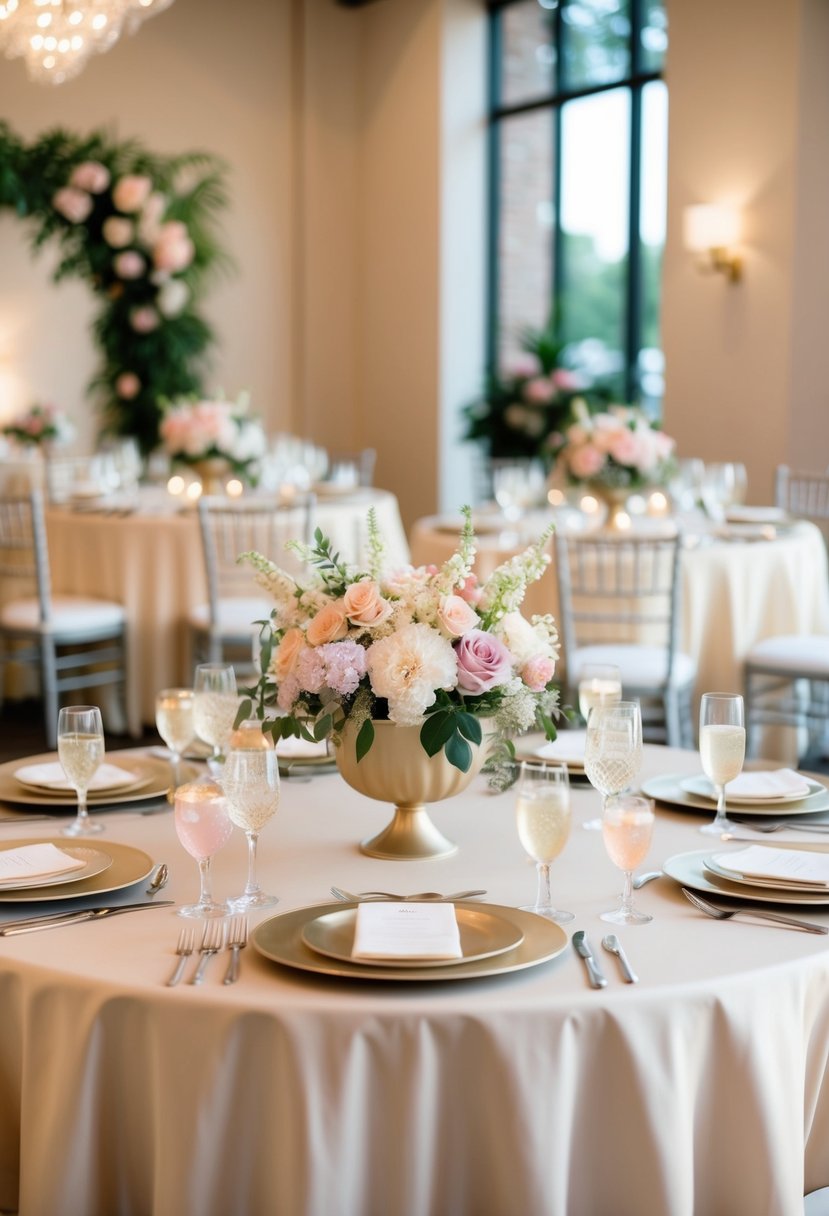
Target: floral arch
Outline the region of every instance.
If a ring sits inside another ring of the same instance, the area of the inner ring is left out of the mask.
[[[213,333],[197,309],[208,271],[227,261],[215,238],[216,215],[226,204],[224,167],[216,158],[201,152],[166,158],[150,154],[136,141],[119,142],[101,131],[84,138],[59,130],[50,131],[28,146],[0,122],[0,208],[10,208],[30,226],[34,251],[53,239],[60,244],[60,258],[53,280],[75,277],[88,282],[100,306],[92,328],[101,356],[100,365],[88,387],[102,418],[103,432],[136,438],[145,454],[157,445],[164,402],[202,391],[201,375]]]

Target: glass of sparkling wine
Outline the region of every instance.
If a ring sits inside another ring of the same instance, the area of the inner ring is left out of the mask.
[[[246,885],[241,895],[229,902],[234,912],[245,912],[278,903],[278,897],[264,891],[256,878],[256,858],[258,837],[261,830],[277,813],[280,797],[280,786],[278,758],[272,742],[261,730],[254,729],[234,732],[234,744],[229,751],[222,770],[221,785],[224,792],[231,821],[245,832],[248,844],[248,873]]]
[[[621,795],[606,799],[602,819],[602,830],[605,847],[612,863],[624,872],[624,885],[620,906],[615,910],[601,913],[600,918],[609,922],[626,925],[644,924],[651,921],[653,917],[634,908],[632,879],[635,868],[645,859],[650,847],[654,823],[653,803],[649,799],[634,795]]]
[[[89,817],[87,809],[87,794],[89,785],[104,756],[104,736],[100,709],[90,706],[70,706],[59,710],[57,734],[58,756],[67,779],[77,793],[77,814],[72,823],[62,829],[62,835],[80,836],[104,831],[103,823]]]
[[[198,902],[178,908],[178,915],[199,918],[212,918],[226,916],[230,910],[227,901],[216,901],[212,895],[210,869],[212,856],[227,843],[233,829],[223,791],[216,782],[208,778],[181,786],[176,790],[174,818],[177,836],[183,847],[198,862],[200,878],[200,892]]]
[[[614,704],[621,701],[622,693],[621,673],[618,667],[610,664],[586,664],[579,670],[578,694],[580,715],[587,721],[591,709],[597,706]]]
[[[193,740],[196,734],[194,711],[194,693],[192,689],[178,688],[169,688],[159,692],[156,697],[155,708],[156,726],[160,736],[170,751],[174,789],[178,786],[180,762],[185,749]]]
[[[745,752],[744,700],[740,694],[706,693],[701,699],[699,745],[703,771],[716,789],[718,804],[715,819],[701,828],[700,832],[719,836],[724,832],[736,830],[736,826],[726,816],[725,786],[741,773]]]
[[[608,798],[618,796],[636,779],[642,762],[642,723],[639,703],[619,701],[615,704],[593,707],[588,718],[585,743],[585,772],[590,782],[603,796],[603,807]],[[587,822],[582,826],[591,830],[600,830],[602,826],[601,817]]]
[[[524,761],[521,765],[517,791],[516,816],[518,835],[524,849],[536,863],[537,875],[537,892],[535,904],[522,908],[559,923],[566,923],[575,919],[572,912],[556,909],[552,902],[550,884],[550,864],[562,851],[570,834],[571,818],[568,770],[565,765],[549,765]]]
[[[230,742],[238,706],[235,672],[232,664],[201,664],[196,667],[194,683],[194,722],[197,735],[214,749],[208,765],[214,773],[218,772]]]

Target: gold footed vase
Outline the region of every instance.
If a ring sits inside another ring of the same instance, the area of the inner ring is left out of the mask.
[[[629,529],[630,521],[626,511],[627,501],[633,491],[627,487],[612,487],[598,483],[590,483],[588,488],[593,496],[606,507],[606,516],[601,527],[602,531],[617,532]]]
[[[394,804],[394,817],[383,831],[360,844],[360,851],[369,856],[391,860],[436,859],[451,856],[459,847],[444,836],[430,819],[425,805],[449,798],[466,788],[482,767],[486,752],[486,733],[480,746],[474,746],[470,769],[464,773],[450,764],[443,751],[430,758],[420,744],[420,726],[402,727],[387,721],[374,722],[375,737],[371,748],[358,764],[355,751],[357,732],[348,721],[344,727],[341,746],[336,749],[336,762],[342,776],[351,787],[370,798]]]
[[[213,496],[225,494],[225,483],[231,472],[231,466],[225,458],[217,457],[204,459],[194,463],[193,467],[197,473],[202,485],[202,491],[205,496]]]

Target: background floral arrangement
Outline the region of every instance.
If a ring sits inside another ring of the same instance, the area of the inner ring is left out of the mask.
[[[240,718],[278,712],[265,726],[277,739],[293,735],[310,740],[333,738],[337,743],[347,719],[358,729],[356,751],[358,761],[370,749],[375,735],[372,720],[389,720],[401,726],[421,726],[420,740],[430,757],[442,749],[453,766],[467,772],[472,758],[471,744],[482,743],[481,717],[492,717],[497,737],[511,750],[510,737],[537,726],[554,739],[559,692],[553,682],[558,651],[556,626],[551,615],[526,618],[518,611],[528,584],[540,577],[550,560],[544,552],[550,529],[532,547],[503,564],[480,586],[472,570],[476,548],[468,509],[458,551],[441,567],[409,567],[391,572],[383,571],[383,545],[373,512],[369,512],[369,569],[361,571],[346,567],[318,529],[312,549],[293,541],[289,547],[313,570],[309,583],[300,583],[261,554],[245,554],[276,601],[270,621],[262,627],[262,677],[240,709]]]
[[[165,449],[175,461],[193,465],[209,459],[222,459],[227,461],[236,474],[250,479],[254,468],[266,451],[267,439],[260,422],[248,414],[249,401],[245,393],[235,401],[186,399],[171,403],[166,410],[160,426],[160,435]]]
[[[560,436],[556,453],[557,468],[570,484],[592,483],[612,487],[636,489],[666,483],[674,469],[673,453],[674,441],[663,433],[638,407],[611,405],[605,411],[591,414],[584,403],[575,402],[573,412],[573,420]]]
[[[23,446],[37,447],[47,444],[63,445],[72,441],[75,435],[75,428],[67,415],[51,404],[41,404],[35,403],[26,410],[13,418],[2,427],[2,435]]]
[[[102,363],[89,387],[95,393],[108,432],[136,438],[145,454],[156,447],[163,400],[202,391],[200,365],[213,334],[196,309],[207,271],[224,260],[212,231],[217,212],[225,205],[224,170],[217,160],[201,152],[166,158],[151,155],[135,141],[119,143],[100,131],[84,138],[59,130],[48,132],[28,147],[0,122],[0,203],[31,221],[35,250],[54,237],[60,245],[61,255],[54,277],[56,281],[72,276],[86,280],[101,303],[92,331],[102,352]]]

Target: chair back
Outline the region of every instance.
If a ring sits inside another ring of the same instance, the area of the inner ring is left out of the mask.
[[[782,465],[776,470],[776,505],[794,516],[808,520],[818,525],[829,545],[829,474],[797,471]]]
[[[6,601],[13,598],[37,598],[41,623],[47,621],[51,614],[51,585],[42,492],[36,489],[24,497],[0,497],[0,580],[14,587],[14,592],[5,596]]]
[[[559,623],[565,664],[568,668],[568,678],[572,683],[578,674],[569,669],[568,656],[578,649],[595,645],[644,645],[664,647],[667,653],[667,678],[669,682],[678,643],[678,578],[681,538],[677,535],[657,537],[577,535],[558,532],[556,536],[556,564],[559,599]]]

